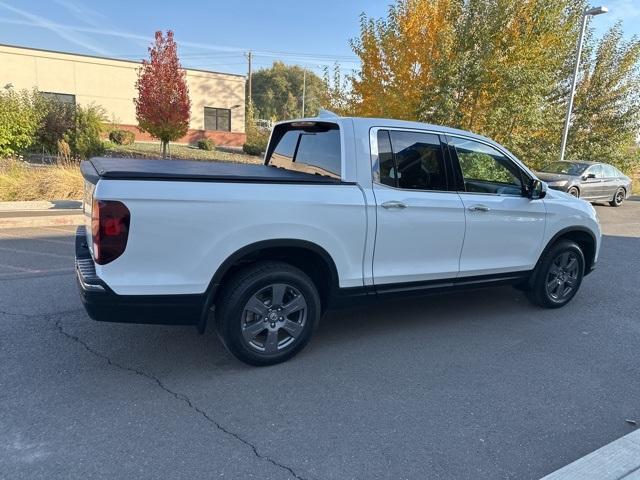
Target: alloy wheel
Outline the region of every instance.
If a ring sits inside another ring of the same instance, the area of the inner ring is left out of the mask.
[[[580,266],[578,258],[576,254],[572,252],[563,252],[554,258],[548,273],[546,280],[546,291],[550,298],[557,302],[562,301],[572,295],[578,283],[578,279]]]
[[[283,283],[275,283],[261,289],[250,298],[245,305],[243,310],[241,327],[243,340],[249,348],[264,354],[275,354],[293,345],[302,333],[307,319],[307,303],[304,296],[298,289],[291,285]]]

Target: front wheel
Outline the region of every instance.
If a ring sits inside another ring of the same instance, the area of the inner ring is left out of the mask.
[[[623,188],[619,188],[616,192],[613,198],[609,203],[611,206],[615,207],[619,207],[623,202],[625,198],[625,191]]]
[[[527,291],[527,295],[532,302],[540,306],[548,308],[558,308],[567,304],[576,294],[581,284],[585,268],[585,262],[583,253],[579,246],[573,241],[563,240],[554,245],[546,254],[534,271],[531,288]]]
[[[568,193],[573,196],[579,198],[580,196],[580,192],[578,188],[574,186],[575,187],[570,187],[567,192]]]
[[[262,366],[284,362],[298,353],[308,342],[319,321],[321,309],[320,299],[313,281],[303,272],[297,268],[283,262],[261,262],[240,271],[231,278],[221,295],[216,314],[216,325],[218,333],[228,350],[242,361],[251,365]]]

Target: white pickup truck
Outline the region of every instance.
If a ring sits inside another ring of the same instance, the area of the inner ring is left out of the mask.
[[[76,245],[77,276],[84,305],[92,318],[100,321],[196,325],[202,332],[210,317],[226,347],[242,361],[255,365],[275,364],[293,356],[307,344],[324,310],[335,305],[392,294],[418,294],[446,289],[511,283],[523,290],[535,304],[551,308],[563,306],[574,297],[583,279],[597,264],[601,233],[595,210],[589,203],[550,189],[502,145],[468,132],[426,124],[384,119],[342,118],[325,114],[319,117],[278,123],[274,128],[262,165],[98,158],[81,163],[86,184],[85,211],[87,228],[79,228]]]

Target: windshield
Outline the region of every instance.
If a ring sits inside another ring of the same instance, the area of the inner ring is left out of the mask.
[[[561,161],[560,161],[549,164],[540,170],[543,172],[561,174],[577,176],[582,174],[588,166],[587,164],[571,162]]]

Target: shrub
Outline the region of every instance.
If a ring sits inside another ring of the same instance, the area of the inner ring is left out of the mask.
[[[109,140],[114,143],[118,145],[130,145],[134,143],[135,139],[135,134],[130,131],[121,129],[112,130],[109,134]]]
[[[200,140],[197,143],[198,148],[202,150],[210,151],[215,149],[215,143],[212,139],[208,138],[204,138]]]
[[[57,140],[57,149],[58,157],[64,161],[62,162],[68,163],[71,159],[71,149],[68,143],[63,139]]]
[[[5,91],[0,92],[0,157],[6,157],[17,154],[34,144],[36,137],[36,133],[41,122],[42,114],[35,106],[37,93],[24,90],[17,92],[10,88],[6,88]]]
[[[92,104],[85,107],[80,106],[76,107],[76,111],[73,128],[66,133],[65,139],[71,148],[72,153],[76,156],[83,159],[93,156],[100,155],[104,150],[104,145],[100,137],[102,130],[102,125],[106,118],[105,111],[101,106]]]
[[[258,156],[262,154],[264,152],[265,148],[262,146],[258,144],[254,143],[245,143],[242,148],[245,153],[249,155],[253,155]]]
[[[49,152],[55,152],[59,143],[64,137],[67,132],[74,126],[75,112],[76,108],[74,104],[65,103],[39,96],[37,102],[37,107],[42,113],[42,120],[38,129],[36,141],[37,146],[44,149]]]

